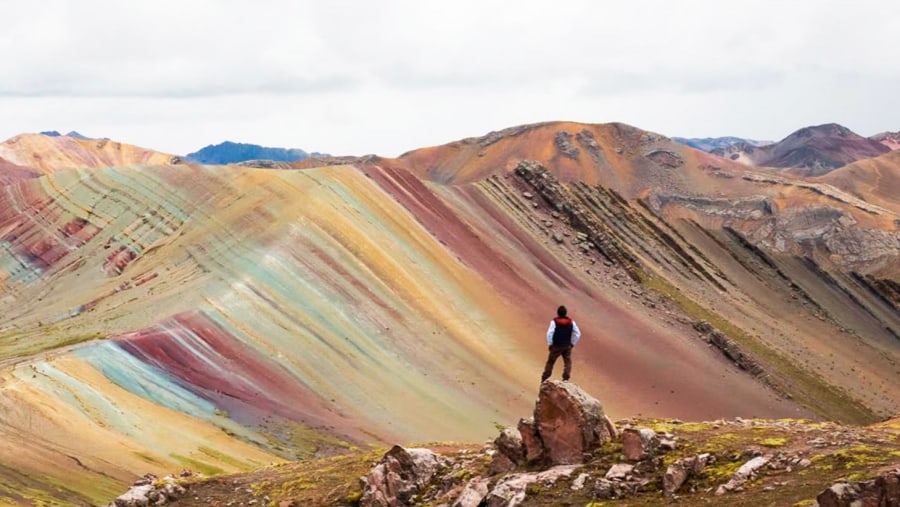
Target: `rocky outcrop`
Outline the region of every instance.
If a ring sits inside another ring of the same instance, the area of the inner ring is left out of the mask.
[[[657,149],[650,152],[646,155],[647,158],[663,166],[671,168],[677,168],[684,164],[682,157],[678,154],[672,151],[668,150]]]
[[[442,457],[428,449],[418,448],[407,449],[394,445],[382,458],[368,474],[360,479],[363,489],[363,493],[359,503],[363,507],[391,507],[415,504],[415,497],[445,463]]]
[[[570,143],[573,137],[571,133],[564,131],[560,131],[555,134],[554,141],[558,153],[563,156],[567,157],[574,160],[578,159],[580,155],[580,150]]]
[[[708,322],[702,320],[693,323],[694,329],[700,333],[701,339],[712,345],[720,351],[739,368],[748,372],[761,382],[774,390],[784,397],[788,396],[779,385],[771,381],[769,374],[762,367],[759,363],[741,348],[738,344]]]
[[[560,381],[545,381],[541,386],[539,397],[534,413],[535,425],[543,446],[545,460],[551,465],[564,465],[582,463],[586,453],[611,439],[606,423],[605,416],[601,403],[573,383]]]
[[[497,451],[491,466],[494,471],[509,470],[508,462],[517,465],[542,462],[551,465],[565,465],[583,463],[587,453],[613,438],[617,433],[615,427],[605,414],[599,401],[589,395],[574,383],[559,381],[545,381],[541,387],[533,418],[519,420],[517,428],[505,428],[494,442]]]
[[[900,469],[895,469],[873,479],[859,482],[837,482],[817,496],[817,502],[820,507],[849,507],[864,506],[893,507],[900,506]]]
[[[115,499],[109,507],[145,507],[151,505],[163,505],[181,498],[186,492],[185,488],[178,483],[178,479],[171,475],[160,478],[153,474],[147,474],[135,481],[129,490]],[[186,470],[180,474],[182,479],[193,476],[192,472]]]
[[[665,422],[666,431],[657,433],[633,423],[623,429],[623,440],[631,440],[639,447],[641,459],[626,461],[625,451],[613,446],[592,449],[590,456],[583,464],[550,465],[546,462],[527,463],[527,470],[515,469],[494,472],[488,464],[491,457],[511,455],[527,456],[525,439],[520,446],[513,427],[504,429],[495,441],[484,445],[480,450],[464,449],[442,456],[426,452],[428,462],[424,473],[412,464],[412,455],[424,450],[393,448],[375,467],[363,483],[366,487],[380,481],[382,494],[377,499],[367,490],[360,505],[394,506],[415,504],[460,507],[585,504],[581,502],[640,497],[637,503],[656,505],[659,501],[676,502],[686,505],[717,504],[716,496],[728,494],[728,503],[754,505],[754,495],[792,487],[791,473],[803,475],[804,489],[815,474],[800,474],[819,460],[841,459],[843,463],[861,463],[850,457],[856,452],[866,460],[880,459],[874,449],[891,452],[895,433],[892,425],[871,429],[868,435],[859,428],[845,428],[832,424],[784,420],[774,421],[737,418],[700,423],[706,429],[691,428],[685,436],[672,433],[683,423],[675,418]],[[851,506],[900,506],[900,468],[865,482],[838,482],[818,496],[820,507]],[[718,441],[713,452],[694,454],[686,449],[709,447],[692,438],[707,431],[706,442]],[[742,448],[721,448],[723,441],[745,441],[735,435],[747,435],[754,443]],[[564,390],[563,397],[570,394],[565,382],[546,382],[543,391]],[[520,428],[535,428],[536,442],[543,443],[538,424],[525,419]],[[677,455],[669,454],[675,446],[664,446],[661,441],[685,441]],[[878,467],[896,467],[896,461],[884,455]],[[760,441],[766,434],[781,435]],[[546,402],[550,393],[546,391],[540,401]],[[867,439],[869,446],[853,445]],[[574,418],[578,410],[568,410]]]

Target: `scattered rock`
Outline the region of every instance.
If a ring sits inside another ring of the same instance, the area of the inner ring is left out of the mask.
[[[368,474],[360,479],[363,490],[363,494],[360,500],[361,507],[390,507],[413,504],[415,497],[444,463],[444,459],[429,449],[417,448],[406,449],[396,445],[388,451]]]
[[[543,486],[548,487],[553,486],[560,478],[568,478],[580,466],[556,466],[545,471],[528,473],[514,474],[502,478],[488,495],[485,504],[489,507],[514,507],[520,504],[526,497],[528,485],[539,483]]]
[[[666,451],[674,451],[677,446],[675,438],[661,438],[659,444],[659,449]]]
[[[622,436],[623,453],[628,460],[633,461],[639,461],[649,458],[653,456],[659,444],[659,438],[654,430],[647,428],[628,428],[623,429]]]
[[[574,491],[578,491],[584,488],[586,482],[590,475],[586,473],[582,473],[574,480],[572,484],[570,489]]]
[[[750,479],[754,477],[757,471],[769,462],[772,456],[758,456],[743,464],[726,484],[719,486],[715,493],[717,495],[722,495],[730,491],[735,491]]]
[[[635,466],[628,464],[624,464],[620,463],[614,465],[609,469],[605,475],[605,479],[612,481],[620,480],[625,480],[633,470]]]
[[[664,496],[669,497],[675,494],[687,479],[694,475],[699,474],[707,465],[710,459],[710,454],[706,453],[678,460],[668,467],[663,477],[663,488]]]
[[[489,491],[488,487],[490,480],[486,478],[477,477],[470,480],[457,499],[452,505],[452,507],[478,507],[487,495]]]
[[[609,499],[618,499],[636,495],[641,488],[649,482],[647,481],[612,481],[601,477],[595,484],[593,493],[595,498],[600,500]]]

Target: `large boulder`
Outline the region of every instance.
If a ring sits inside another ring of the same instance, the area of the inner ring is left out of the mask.
[[[606,418],[601,403],[573,383],[562,381],[544,381],[541,386],[538,401],[535,407],[534,416],[535,425],[544,450],[544,459],[552,465],[562,465],[583,463],[586,453],[610,440],[611,436],[607,426]]]
[[[391,507],[413,505],[417,494],[425,487],[435,474],[444,464],[445,459],[428,449],[420,448],[412,448],[408,449],[395,445],[379,461],[368,474],[360,479],[364,491],[359,503],[363,507]]]

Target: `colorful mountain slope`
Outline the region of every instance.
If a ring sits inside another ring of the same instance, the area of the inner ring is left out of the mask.
[[[892,149],[877,140],[863,137],[840,125],[832,123],[800,129],[776,143],[764,146],[755,146],[739,143],[726,148],[713,150],[713,154],[750,165],[784,168],[790,168],[793,175],[821,175],[854,161],[878,156]]]
[[[816,180],[829,184],[875,204],[895,211],[900,213],[900,152],[896,150],[878,157],[857,161],[820,177]]]
[[[21,180],[40,176],[41,173],[31,168],[18,165],[10,162],[4,159],[0,158],[0,186],[4,186]]]
[[[275,453],[290,457],[364,442],[485,438],[498,414],[524,409],[539,372],[547,308],[568,301],[595,345],[585,349],[576,366],[579,378],[608,392],[613,409],[709,417],[748,412],[779,416],[797,414],[796,406],[776,399],[751,378],[736,371],[705,368],[719,357],[691,338],[689,328],[669,329],[656,320],[639,316],[560,260],[534,231],[525,230],[476,189],[445,198],[473,202],[463,216],[441,204],[443,199],[407,173],[387,171],[375,180],[348,166],[298,172],[180,166],[66,171],[18,184],[0,219],[4,249],[1,349],[7,374],[0,403],[32,418],[0,429],[11,446],[39,427],[45,442],[2,456],[8,467],[38,475],[37,463],[56,462],[57,468],[39,472],[59,483],[70,474],[118,478],[192,462],[223,470],[258,462]],[[161,419],[183,426],[166,446],[151,438]],[[228,434],[261,446],[263,454],[227,447]],[[58,406],[84,414],[58,424]],[[648,389],[650,384],[676,388],[666,396]],[[117,444],[93,452],[94,438]],[[112,459],[125,448],[135,460]],[[203,456],[205,448],[217,449],[223,455]],[[406,208],[385,191],[404,196]],[[428,210],[435,216],[414,216],[415,209]],[[650,339],[652,350],[633,345]]]
[[[862,422],[900,411],[897,338],[900,316],[878,289],[894,252],[886,247],[875,258],[858,260],[860,276],[847,273],[827,245],[800,241],[812,220],[853,219],[855,230],[897,234],[895,213],[823,184],[776,178],[622,125],[559,124],[523,127],[388,159],[362,158],[353,165],[286,170],[176,165],[68,170],[16,183],[0,194],[0,409],[1,498],[103,503],[135,475],[184,467],[215,472],[252,468],[268,461],[332,453],[370,443],[485,439],[503,414],[528,413],[545,355],[543,334],[557,304],[566,303],[586,335],[574,354],[577,383],[601,395],[610,414],[708,419],[737,416],[816,417]],[[698,336],[699,320],[709,320],[735,341],[724,353]],[[830,240],[840,245],[842,231],[832,227]],[[754,246],[772,240],[773,255]]]
[[[64,136],[51,136],[39,134],[22,134],[0,143],[0,157],[12,163],[33,169],[44,174],[67,168],[74,168],[120,166],[139,164],[167,164],[180,162],[178,157],[135,146],[112,141],[105,139],[93,140]]]

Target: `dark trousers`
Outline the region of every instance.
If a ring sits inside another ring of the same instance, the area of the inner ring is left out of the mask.
[[[572,365],[571,357],[571,353],[573,346],[563,346],[551,345],[549,348],[549,355],[541,379],[542,382],[546,380],[551,376],[554,365],[559,356],[562,356],[564,363],[563,380],[568,381],[570,377]]]

